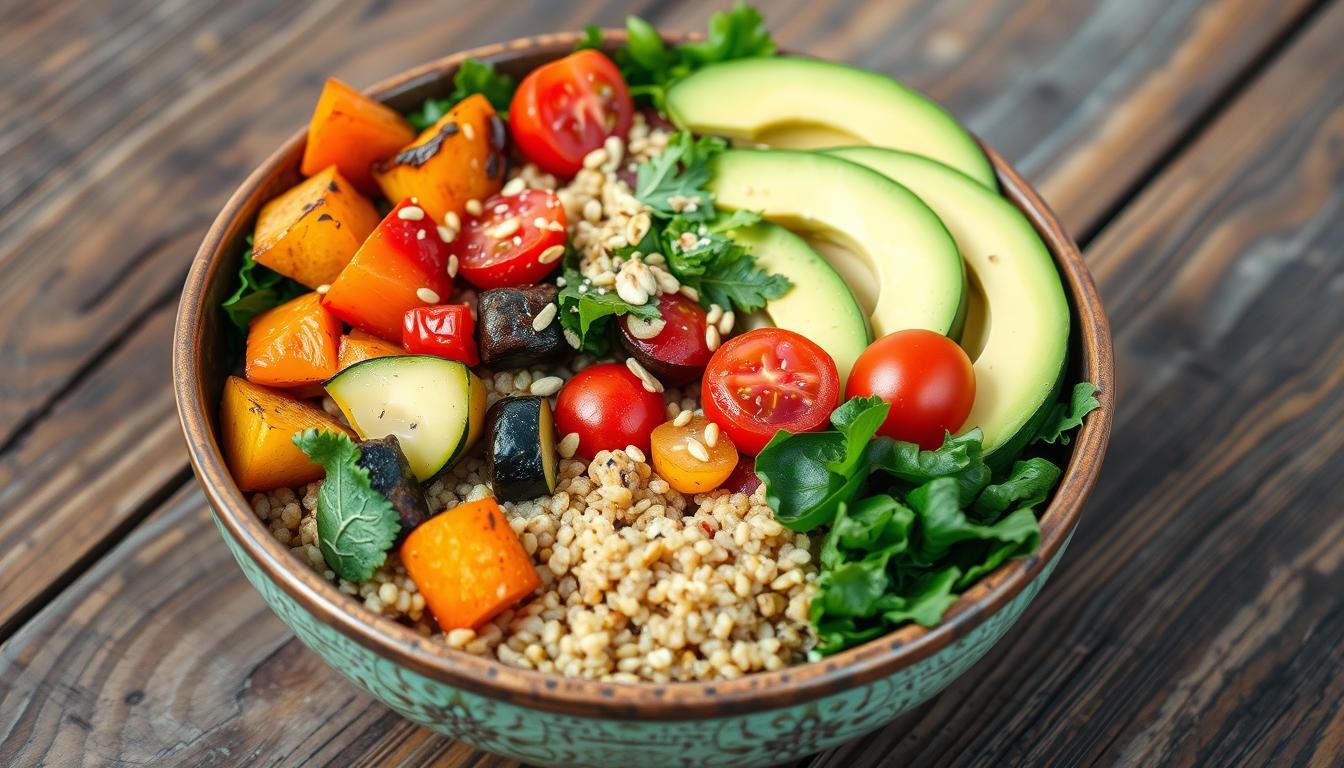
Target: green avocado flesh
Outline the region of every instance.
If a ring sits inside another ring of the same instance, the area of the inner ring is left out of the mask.
[[[908,189],[863,166],[827,155],[798,150],[728,150],[714,159],[709,187],[719,208],[760,211],[764,218],[800,233],[814,243],[827,243],[818,249],[841,276],[868,315],[874,337],[904,329],[923,328],[945,334],[956,334],[963,304],[965,281],[962,261],[952,238],[935,213]]]
[[[793,57],[772,57],[735,60],[706,66],[675,84],[667,93],[667,112],[674,124],[698,133],[719,135],[740,141],[794,149],[806,149],[863,144],[899,149],[930,157],[962,172],[991,189],[998,188],[992,166],[972,136],[941,105],[885,75],[823,60]]]
[[[1040,417],[1052,403],[1062,377],[1067,354],[1070,315],[1061,280],[1047,248],[1025,217],[1014,206],[961,173],[921,156],[873,147],[857,147],[829,150],[832,154],[866,165],[903,184],[931,206],[951,232],[967,264],[977,300],[973,299],[962,341],[974,362],[976,397],[964,429],[979,427],[984,431],[983,445],[987,462],[1006,461],[1016,454],[1039,427]]]
[[[765,222],[730,232],[732,238],[747,247],[762,268],[769,272],[784,275],[794,286],[781,298],[770,301],[764,311],[766,321],[771,325],[796,332],[817,343],[833,357],[843,386],[856,359],[871,341],[866,316],[843,279],[828,262],[799,237],[780,226]]]

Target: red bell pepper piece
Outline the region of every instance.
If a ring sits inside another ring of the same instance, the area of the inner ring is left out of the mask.
[[[428,354],[459,361],[470,367],[476,367],[480,362],[475,335],[475,323],[469,307],[464,304],[414,308],[405,313],[402,331],[402,341],[404,349],[413,354]]]

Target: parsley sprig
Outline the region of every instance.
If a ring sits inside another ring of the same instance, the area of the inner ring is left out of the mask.
[[[454,89],[447,97],[439,98],[433,97],[426,99],[419,109],[406,115],[407,119],[417,131],[421,131],[437,122],[456,104],[469,96],[479,93],[485,96],[501,115],[506,112],[512,99],[515,87],[514,79],[506,74],[497,72],[493,64],[474,59],[466,59],[459,67],[453,78]]]
[[[337,432],[309,429],[294,436],[293,442],[315,462],[323,466],[327,474],[318,491],[316,518],[319,548],[327,565],[342,578],[355,583],[367,581],[378,567],[382,566],[400,530],[400,519],[391,502],[382,494],[372,488],[368,472],[357,464],[361,454],[358,446],[347,436]]]

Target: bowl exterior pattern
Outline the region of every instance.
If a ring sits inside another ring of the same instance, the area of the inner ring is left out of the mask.
[[[1044,584],[1063,553],[1064,546],[1023,591],[963,637],[930,656],[877,681],[799,705],[731,717],[677,721],[630,721],[569,716],[485,697],[434,680],[377,655],[321,621],[269,579],[216,517],[217,526],[244,574],[277,615],[332,668],[406,718],[478,748],[530,763],[552,766],[749,766],[778,764],[826,749],[877,729],[935,695],[982,657],[1007,631]]]

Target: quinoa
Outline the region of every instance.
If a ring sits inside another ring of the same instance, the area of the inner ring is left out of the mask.
[[[295,556],[374,612],[398,620],[457,649],[542,672],[608,681],[657,682],[728,679],[759,670],[775,670],[803,659],[816,640],[808,616],[817,576],[808,535],[790,531],[775,520],[760,488],[750,496],[722,490],[686,497],[657,475],[639,449],[602,451],[588,463],[568,457],[561,447],[555,494],[528,501],[501,503],[502,510],[538,572],[542,584],[534,594],[478,629],[439,631],[394,550],[367,583],[355,584],[339,578],[325,565],[318,546],[315,515],[317,483],[252,496],[255,513]],[[580,255],[579,271],[598,291],[615,290],[633,304],[682,290],[658,253],[611,256],[647,231],[649,212],[621,177],[665,148],[669,134],[636,115],[627,144],[614,139],[585,159],[585,168],[565,187],[530,163],[512,173],[511,186],[556,190],[570,222],[569,239]],[[478,448],[425,487],[431,513],[438,514],[460,503],[493,496]],[[564,380],[597,361],[578,354],[567,365],[509,371],[480,371],[488,405],[512,394],[529,394],[533,383],[551,376]],[[698,411],[697,390],[664,392],[669,420],[683,411]],[[475,307],[475,293],[466,288],[454,292],[454,300]],[[339,409],[327,397],[322,407],[340,418]]]

